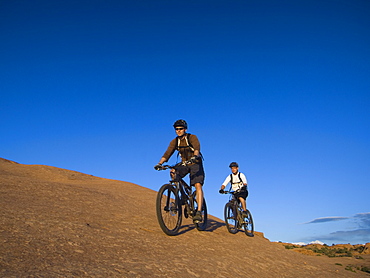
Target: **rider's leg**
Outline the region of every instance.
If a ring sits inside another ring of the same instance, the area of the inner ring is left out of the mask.
[[[239,199],[242,205],[243,211],[246,211],[246,201],[243,197],[239,197]]]
[[[201,183],[196,183],[194,184],[196,191],[196,198],[198,206],[198,211],[201,211],[202,210],[203,196],[203,192]]]
[[[188,174],[189,170],[186,166],[179,166],[176,170],[172,169],[171,172],[171,178],[173,178],[173,180],[178,182]]]
[[[198,206],[197,212],[195,216],[193,218],[194,223],[202,221],[202,216],[201,212],[202,208],[204,195],[202,187],[202,185],[204,182],[204,171],[202,163],[200,162],[189,166],[190,170],[190,183],[195,187],[196,191],[196,198]]]

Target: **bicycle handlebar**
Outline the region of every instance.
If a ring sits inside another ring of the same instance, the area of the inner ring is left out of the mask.
[[[240,192],[241,189],[234,191],[232,191],[228,190],[230,191],[225,191],[225,190],[222,192],[219,191],[220,194],[234,194]]]
[[[180,166],[181,165],[185,166],[186,165],[194,163],[195,162],[191,159],[189,160],[180,162],[176,164],[171,166],[172,165],[162,165],[161,168],[158,169],[158,171],[170,169],[174,169]]]

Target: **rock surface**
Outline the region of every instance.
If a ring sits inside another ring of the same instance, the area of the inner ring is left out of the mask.
[[[0,158],[0,277],[370,277],[364,272],[352,272],[328,258],[309,256],[290,251],[279,245],[271,243],[260,234],[252,238],[240,232],[234,235],[228,233],[222,220],[209,215],[209,224],[206,231],[198,232],[189,220],[184,221],[179,235],[171,237],[164,235],[157,222],[155,210],[156,192],[132,183],[105,179],[54,167],[38,165],[23,165]]]

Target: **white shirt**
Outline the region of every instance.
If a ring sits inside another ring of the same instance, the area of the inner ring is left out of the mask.
[[[240,172],[240,180],[239,177],[239,172],[235,173],[237,174],[231,174],[233,175],[233,179],[232,190],[236,191],[237,190],[241,188],[244,184],[247,184],[247,180],[245,175],[244,174]],[[231,183],[231,179],[230,175],[228,175],[222,185],[226,186],[229,183]]]

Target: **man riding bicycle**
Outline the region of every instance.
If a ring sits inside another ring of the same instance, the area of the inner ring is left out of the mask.
[[[234,162],[232,162],[229,166],[231,170],[232,174],[226,177],[226,178],[221,187],[220,192],[221,193],[223,193],[225,188],[228,183],[230,183],[233,191],[235,191],[234,197],[237,199],[241,202],[243,210],[243,216],[247,217],[246,208],[246,199],[248,195],[247,185],[247,181],[246,177],[243,173],[239,172],[239,167],[238,163]]]
[[[196,135],[191,134],[187,133],[188,126],[185,120],[177,120],[173,125],[174,128],[177,135],[170,143],[166,151],[161,158],[158,164],[153,167],[157,170],[161,169],[163,163],[168,161],[175,151],[176,150],[178,151],[181,157],[182,161],[191,161],[192,163],[180,166],[177,170],[173,178],[176,182],[185,177],[185,176],[190,173],[190,185],[195,187],[196,191],[196,198],[198,206],[198,210],[196,214],[193,218],[193,221],[197,223],[202,221],[202,215],[201,211],[203,199],[203,192],[202,188],[204,181],[205,175],[202,160],[200,153],[200,144],[198,139]]]

